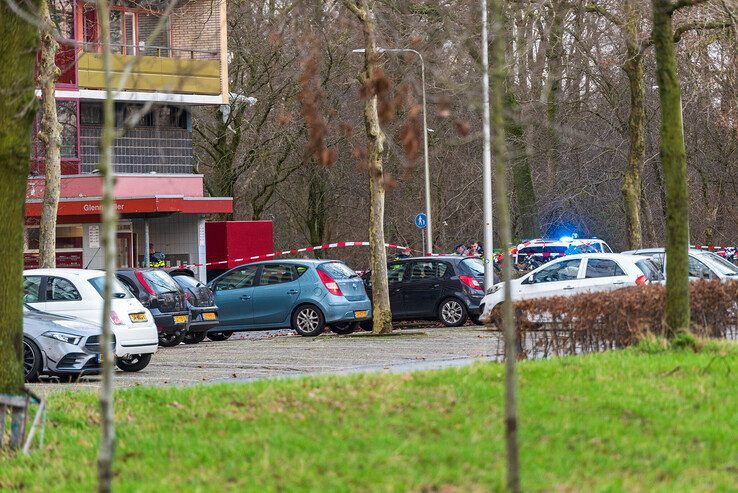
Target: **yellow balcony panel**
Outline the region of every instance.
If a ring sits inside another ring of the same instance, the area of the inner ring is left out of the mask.
[[[215,95],[220,94],[220,60],[181,59],[147,56],[130,56],[113,54],[111,59],[112,85],[116,89],[126,68],[130,64],[130,70],[121,88],[123,90]],[[102,55],[97,53],[82,53],[78,62],[78,84],[80,88],[104,89],[104,77]]]

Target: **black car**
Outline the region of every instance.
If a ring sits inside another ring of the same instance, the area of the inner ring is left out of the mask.
[[[218,308],[215,304],[213,292],[207,286],[196,279],[193,271],[181,268],[175,268],[167,272],[184,291],[190,313],[190,321],[187,334],[184,339],[185,344],[195,344],[203,341],[209,330],[219,325],[218,314]]]
[[[166,347],[178,346],[186,337],[189,320],[189,310],[184,290],[165,271],[158,269],[134,268],[117,269],[116,275],[150,312],[154,318],[159,334],[159,345]]]
[[[480,258],[447,255],[440,256],[409,258],[390,262],[388,266],[389,295],[393,320],[437,319],[449,327],[462,326],[469,317],[475,323],[479,325],[480,303],[484,295],[484,264]],[[367,272],[363,277],[367,291],[371,295],[371,273]]]

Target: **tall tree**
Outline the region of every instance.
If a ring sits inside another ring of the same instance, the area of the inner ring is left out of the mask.
[[[364,107],[363,111],[366,133],[369,140],[367,158],[370,192],[370,210],[369,233],[372,279],[373,333],[378,334],[392,332],[392,314],[390,309],[387,270],[387,258],[384,235],[385,179],[382,158],[384,150],[385,136],[380,125],[378,110],[378,93],[385,84],[382,75],[378,69],[378,57],[373,12],[366,0],[343,0],[344,5],[357,16],[361,24],[365,41],[364,68],[358,77],[363,87]]]
[[[42,98],[42,115],[38,137],[44,144],[44,159],[45,175],[44,194],[42,203],[39,238],[39,268],[56,268],[56,228],[61,176],[60,161],[61,139],[61,126],[58,119],[55,95],[55,85],[60,73],[55,60],[59,45],[55,38],[55,27],[52,20],[48,0],[41,0],[39,16],[41,35],[41,56],[38,69]]]
[[[495,165],[494,175],[495,203],[500,236],[503,252],[508,252],[512,245],[510,211],[508,200],[507,175],[508,160],[506,138],[506,101],[508,101],[505,85],[507,80],[507,69],[505,57],[506,43],[505,15],[502,0],[491,0],[490,4],[491,30],[491,55],[490,99],[492,142],[492,153]],[[507,482],[508,490],[515,493],[520,491],[518,438],[516,365],[517,355],[517,338],[511,292],[512,264],[511,255],[503,255],[504,298],[502,318],[504,329],[505,353],[505,429],[507,460]],[[484,0],[482,8],[487,8]]]
[[[110,313],[112,301],[112,288],[115,278],[117,213],[113,193],[115,181],[112,158],[114,140],[116,135],[114,102],[112,94],[112,85],[109,5],[107,0],[96,0],[96,7],[102,45],[103,70],[105,93],[103,104],[103,125],[100,143],[100,155],[98,167],[102,176],[103,185],[102,194],[103,224],[102,243],[104,255],[105,279],[103,297],[104,301],[102,318],[101,353],[104,357],[102,379],[100,390],[101,420],[101,436],[98,454],[98,492],[108,493],[112,490],[113,464],[116,440],[114,421],[114,402],[113,383],[114,359]]]
[[[0,250],[3,254],[3,260],[0,264],[0,278],[4,280],[0,286],[0,387],[0,393],[15,394],[22,392],[24,382],[22,336],[23,257],[24,205],[26,195],[31,134],[36,106],[34,74],[38,36],[36,27],[22,18],[10,8],[8,2],[0,2],[0,35],[3,41],[3,48],[0,52]]]
[[[677,70],[672,22],[673,13],[677,5],[670,0],[652,0],[653,10],[653,20],[652,37],[655,47],[661,114],[660,137],[660,157],[662,165],[666,195],[666,251],[668,259],[666,266],[666,296],[664,322],[667,333],[672,336],[689,330],[690,321],[689,262],[688,252],[689,244],[689,200],[687,182],[686,153],[684,139],[681,99],[681,90]],[[683,4],[691,0],[679,0]]]

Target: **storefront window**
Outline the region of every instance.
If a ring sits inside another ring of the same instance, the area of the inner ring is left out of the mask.
[[[58,226],[56,232],[56,249],[82,249],[83,235],[83,227],[81,226]],[[26,227],[26,250],[39,250],[39,243],[40,227]]]

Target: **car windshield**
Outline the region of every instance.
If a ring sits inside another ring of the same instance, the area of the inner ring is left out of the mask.
[[[725,259],[711,252],[702,252],[697,256],[702,260],[707,261],[710,265],[719,275],[728,276],[738,276],[738,267]]]
[[[180,290],[179,286],[169,275],[162,271],[158,270],[152,270],[148,271],[143,271],[143,275],[146,280],[154,291],[158,293],[175,292]]]
[[[112,286],[112,297],[120,299],[133,297],[129,291],[125,288],[121,282],[114,278]],[[100,295],[102,297],[104,297],[104,285],[105,279],[104,275],[99,277],[89,279],[89,282]]]
[[[460,263],[467,272],[474,276],[484,276],[484,264],[482,260],[478,258],[468,258],[461,261]]]
[[[320,268],[334,279],[347,279],[357,277],[359,277],[357,273],[341,262],[328,262],[330,263],[321,264]]]

